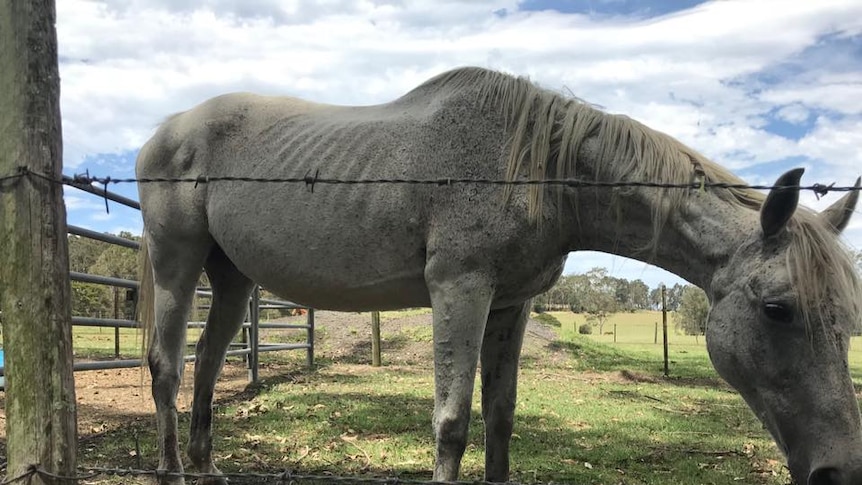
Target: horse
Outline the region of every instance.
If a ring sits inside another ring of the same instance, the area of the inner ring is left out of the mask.
[[[200,270],[207,272],[213,290],[212,307],[197,345],[188,455],[197,471],[220,475],[212,457],[212,397],[228,345],[240,327],[254,283],[308,307],[345,311],[368,311],[430,306],[433,313],[435,481],[456,481],[466,444],[474,377],[480,367],[482,416],[485,427],[485,480],[501,483],[509,479],[509,444],[513,429],[519,356],[532,298],[549,289],[560,276],[568,253],[589,249],[632,258],[662,267],[704,289],[711,303],[706,337],[710,359],[718,374],[737,390],[777,443],[796,482],[812,485],[862,484],[862,425],[847,362],[850,335],[862,316],[862,287],[852,259],[839,237],[857,204],[859,184],[820,214],[798,205],[802,168],[782,174],[768,195],[748,188],[727,170],[677,140],[625,116],[606,112],[577,98],[540,87],[528,79],[483,68],[465,67],[441,73],[389,103],[367,106],[336,106],[293,98],[237,93],[219,96],[167,119],[140,151],[135,167],[144,222],[143,326],[150,329],[148,356],[160,447],[159,465],[166,483],[183,484],[175,403],[182,374],[186,323]],[[398,179],[457,180],[461,183],[322,183],[325,177],[343,180]],[[263,184],[241,178],[305,179],[306,184]],[[201,183],[159,182],[145,179],[187,179]],[[526,183],[554,179],[594,183]],[[712,185],[704,190],[691,188],[698,180]],[[221,477],[206,477],[204,483],[226,483]],[[502,185],[481,180],[510,181]]]

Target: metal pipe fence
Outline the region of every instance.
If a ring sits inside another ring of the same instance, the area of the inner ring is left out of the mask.
[[[248,365],[250,381],[258,381],[259,369],[259,353],[292,350],[306,350],[307,356],[306,362],[309,367],[313,366],[314,346],[314,310],[292,302],[260,297],[260,288],[256,286],[249,302],[247,321],[242,324],[242,341],[231,345],[236,349],[227,351],[227,356],[242,356]],[[143,364],[142,359],[120,359],[120,329],[140,329],[140,322],[120,317],[116,307],[113,318],[82,316],[73,316],[71,320],[73,326],[103,328],[113,328],[115,332],[115,359],[78,362],[74,363],[74,371],[128,368],[138,367]],[[71,281],[123,288],[132,293],[128,298],[136,308],[140,283],[134,280],[69,271]],[[69,234],[139,251],[141,244],[137,241],[69,224],[67,230]],[[138,202],[118,194],[78,181],[68,176],[62,176],[64,184],[105,199],[106,207],[109,200],[133,209],[141,210]],[[301,309],[307,311],[305,323],[261,323],[261,310],[276,310],[280,309]],[[260,342],[260,329],[277,330],[303,330],[307,332],[305,342],[269,344]],[[188,322],[188,329],[205,328],[205,322]],[[199,288],[197,296],[212,297],[212,291]],[[5,369],[0,361],[0,390]],[[195,361],[194,355],[184,355],[184,361]],[[209,309],[211,305],[197,305],[198,309]],[[115,307],[117,304],[117,297],[115,293]]]

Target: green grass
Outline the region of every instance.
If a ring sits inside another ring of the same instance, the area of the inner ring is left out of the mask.
[[[75,326],[73,330],[73,348],[76,359],[91,359],[95,360],[115,358],[115,332],[114,328],[82,327]],[[119,329],[119,339],[120,357],[127,359],[141,358],[141,332],[137,329],[124,329]],[[190,346],[197,342],[201,329],[189,329],[187,336],[187,342]]]
[[[585,318],[568,312],[554,312],[560,338],[548,345],[564,355],[560,359],[526,358],[519,379],[519,397],[511,452],[512,480],[523,482],[555,482],[605,484],[670,484],[685,483],[781,485],[789,481],[783,462],[771,439],[738,395],[718,378],[709,361],[703,338],[680,335],[669,329],[670,378],[662,377],[662,345],[653,343],[655,321],[662,321],[658,311],[615,315],[606,325],[605,332],[617,325],[616,344],[613,335],[580,335],[575,331]],[[280,372],[242,395],[218,404],[215,411],[215,459],[224,472],[279,472],[285,468],[304,473],[429,479],[433,463],[434,443],[431,425],[433,382],[430,365],[371,367],[322,358],[316,371],[304,370],[304,352],[266,354],[264,362]],[[147,419],[82,442],[81,464],[154,468],[157,464],[155,428]],[[468,445],[462,465],[462,479],[482,479],[484,446],[477,380]],[[113,354],[113,330],[75,329],[76,353]],[[430,327],[407,327],[383,338],[430,344]],[[854,338],[850,361],[854,382],[862,383],[862,339]],[[122,331],[122,348],[136,356],[139,344],[134,331]],[[187,441],[189,414],[179,415],[182,447]],[[142,462],[130,455],[138,435]],[[414,313],[384,312],[384,320]]]
[[[655,362],[661,362],[663,353],[662,338],[662,316],[660,311],[643,311],[632,313],[621,313],[613,315],[605,325],[604,332],[613,332],[616,323],[616,343],[613,334],[599,335],[597,331],[586,337],[592,342],[608,344],[614,349],[639,361],[642,365],[655,367]],[[699,367],[701,371],[715,373],[708,358],[704,336],[685,335],[675,331],[670,313],[668,319],[668,344],[671,376],[680,373],[684,375],[693,367]],[[862,337],[852,337],[849,355],[849,367],[856,387],[862,387]],[[577,332],[577,327],[586,321],[585,315],[568,312],[549,312],[562,323],[561,332],[564,340],[570,340]],[[658,343],[654,343],[656,321],[658,325]]]
[[[649,343],[606,343],[607,336],[582,336],[572,332],[571,317],[561,313],[561,338],[551,345],[566,354],[562,359],[529,359],[520,374],[515,429],[511,450],[512,480],[524,482],[557,482],[606,484],[749,483],[777,485],[788,482],[783,462],[772,441],[739,397],[717,378],[700,343],[674,342],[670,380],[662,378],[660,346]],[[280,376],[266,380],[246,396],[217,405],[215,413],[215,459],[224,472],[251,471],[277,473],[287,467],[296,473],[430,478],[434,452],[431,416],[433,405],[433,382],[430,367],[391,366],[378,368],[328,361],[314,372],[303,369],[300,352],[270,355],[269,362],[280,365]],[[138,434],[144,468],[156,467],[155,428],[141,422],[132,430],[119,430],[90,441],[81,454],[81,463],[138,467],[137,459],[128,455]],[[468,446],[462,464],[462,479],[482,479],[484,450],[477,381]],[[181,443],[187,443],[188,414],[180,414]],[[424,342],[424,335],[402,335],[405,339]]]

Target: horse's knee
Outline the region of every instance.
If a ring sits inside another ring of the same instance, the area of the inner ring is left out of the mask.
[[[434,425],[438,448],[444,449],[449,453],[460,457],[466,448],[466,444],[468,432],[469,418],[469,413],[461,413],[461,415],[446,414],[436,418]]]
[[[178,388],[182,378],[181,369],[166,366],[151,357],[149,361],[149,365],[152,381],[152,393],[157,405],[162,404],[166,404],[173,405]]]

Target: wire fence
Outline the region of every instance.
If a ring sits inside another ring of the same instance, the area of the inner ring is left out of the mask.
[[[469,184],[476,185],[517,186],[533,186],[537,185],[579,188],[593,187],[598,188],[648,188],[705,190],[709,189],[766,190],[792,190],[811,191],[819,198],[831,192],[845,192],[862,191],[861,186],[840,186],[818,183],[803,186],[791,185],[753,185],[742,183],[709,182],[701,177],[694,177],[690,183],[669,183],[645,181],[604,181],[569,178],[519,179],[514,180],[485,178],[442,177],[422,179],[416,178],[369,178],[351,179],[327,177],[321,176],[319,170],[307,173],[300,177],[257,177],[235,176],[214,176],[202,175],[194,177],[140,177],[120,178],[92,176],[88,173],[58,178],[32,171],[24,167],[19,167],[18,172],[0,177],[0,182],[26,177],[34,177],[54,183],[74,186],[99,184],[106,189],[112,184],[190,183],[196,185],[223,182],[236,182],[302,184],[313,192],[315,185],[422,185],[445,186]]]
[[[163,470],[150,470],[126,468],[90,467],[80,467],[76,475],[69,476],[52,473],[37,465],[33,465],[23,473],[0,482],[0,485],[10,485],[18,483],[25,483],[34,476],[38,476],[63,483],[81,482],[87,483],[97,477],[142,478],[154,479],[159,483],[166,479],[176,478],[193,479],[225,479],[233,485],[250,484],[297,485],[303,484],[330,485],[334,484],[401,485],[503,485],[522,485],[517,482],[459,481],[432,481],[395,477],[382,478],[374,477],[350,477],[344,476],[299,474],[288,471],[273,473],[225,473],[221,474],[184,472],[180,473]]]
[[[696,190],[704,191],[713,189],[762,190],[790,190],[811,191],[819,198],[833,192],[845,192],[862,191],[860,186],[840,186],[818,183],[802,186],[753,185],[739,183],[707,182],[703,177],[693,176],[691,183],[669,183],[638,181],[622,181],[610,182],[571,178],[555,179],[521,179],[515,180],[480,178],[431,178],[423,179],[401,178],[372,178],[346,179],[321,176],[319,170],[297,177],[200,176],[192,177],[144,177],[120,178],[92,176],[88,173],[58,178],[32,171],[20,166],[16,173],[0,176],[0,184],[26,177],[31,177],[78,188],[89,187],[104,197],[107,210],[108,199],[108,187],[113,184],[188,183],[197,185],[224,182],[302,184],[312,193],[316,185],[426,185],[430,186],[477,185],[510,186],[549,186],[579,188],[650,188]],[[350,477],[330,475],[304,475],[285,471],[277,473],[228,473],[222,474],[192,473],[177,473],[160,470],[96,467],[81,467],[76,476],[59,476],[35,465],[21,474],[4,480],[0,485],[22,483],[37,475],[47,479],[69,482],[85,482],[97,477],[130,477],[155,478],[158,482],[165,479],[182,477],[189,479],[224,478],[235,484],[249,483],[296,484],[304,483],[315,484],[343,483],[347,484],[426,485],[440,484],[461,485],[490,485],[494,482],[476,481],[440,482],[398,478]],[[104,189],[98,189],[92,185],[101,185]]]

